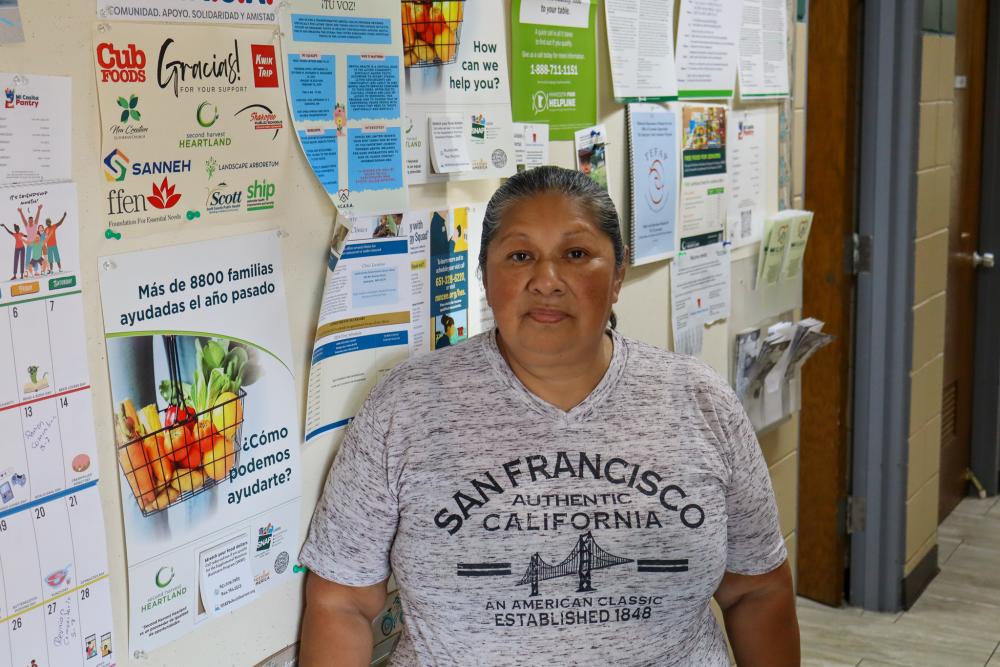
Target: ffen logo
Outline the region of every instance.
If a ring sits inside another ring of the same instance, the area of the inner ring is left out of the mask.
[[[152,188],[152,195],[146,198],[147,202],[157,209],[167,209],[171,208],[179,202],[181,198],[181,193],[175,193],[175,186],[170,184],[165,176],[159,187],[154,181]]]
[[[127,166],[130,161],[128,157],[118,149],[115,149],[104,158],[103,163],[105,167],[104,175],[107,181],[112,182],[119,182],[124,181],[127,173]]]
[[[160,568],[157,572],[155,578],[155,583],[158,588],[165,588],[171,583],[175,575],[173,568],[168,566]]]

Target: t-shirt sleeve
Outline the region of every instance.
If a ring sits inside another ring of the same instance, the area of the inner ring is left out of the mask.
[[[368,586],[382,581],[389,576],[389,553],[398,522],[397,497],[390,487],[387,466],[385,433],[379,428],[377,417],[380,408],[373,392],[349,427],[342,445],[335,458],[313,515],[308,536],[299,555],[299,561],[325,580],[352,586]]]
[[[730,393],[731,403],[726,429],[729,440],[732,467],[729,487],[726,494],[726,506],[728,518],[727,555],[727,570],[738,574],[755,575],[767,573],[779,566],[788,557],[780,527],[776,504],[767,466],[750,420],[734,395]]]

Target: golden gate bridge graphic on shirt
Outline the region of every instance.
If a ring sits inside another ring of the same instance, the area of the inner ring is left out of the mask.
[[[544,560],[538,552],[531,555],[528,567],[516,586],[531,584],[531,598],[539,595],[539,582],[557,578],[576,575],[578,579],[577,592],[592,592],[596,590],[592,584],[591,573],[595,570],[605,569],[635,562],[639,573],[674,572],[688,572],[688,559],[632,559],[612,554],[603,549],[594,539],[592,533],[589,531],[579,537],[571,552],[560,562],[554,565]],[[497,562],[499,563],[458,563],[456,575],[472,577],[493,576],[508,576],[512,574],[511,563]]]

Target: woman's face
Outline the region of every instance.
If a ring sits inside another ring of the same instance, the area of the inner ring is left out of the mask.
[[[574,201],[559,193],[545,193],[521,201],[509,208],[488,248],[485,277],[487,297],[504,343],[516,353],[542,355],[556,361],[592,351],[601,342],[613,304],[617,302],[624,276],[624,266],[616,268],[613,243],[596,225],[591,215]]]

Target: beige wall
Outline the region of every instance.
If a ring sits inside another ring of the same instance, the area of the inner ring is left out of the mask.
[[[911,367],[911,397],[908,478],[906,512],[906,556],[904,576],[909,574],[937,542],[940,438],[948,240],[951,176],[955,37],[946,35],[925,34],[923,38],[917,190],[917,215],[914,248],[913,352]]]

